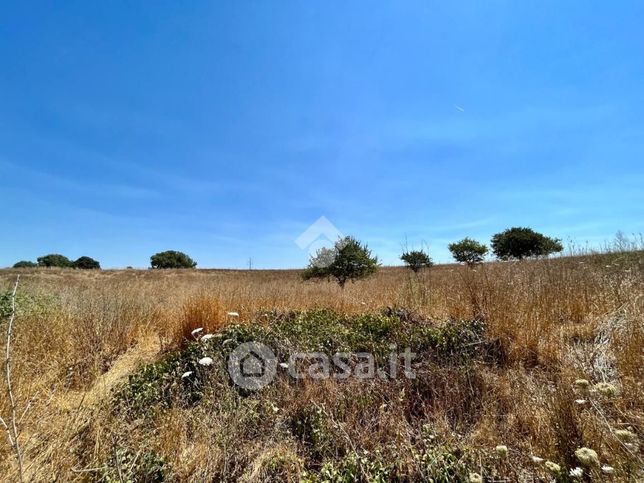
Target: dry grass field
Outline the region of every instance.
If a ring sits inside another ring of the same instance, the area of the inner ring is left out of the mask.
[[[0,293],[7,294],[20,274],[12,355],[13,390],[19,411],[16,415],[25,481],[584,481],[643,481],[641,439],[644,434],[644,256],[642,251],[507,263],[487,263],[474,269],[453,265],[436,266],[417,276],[401,268],[384,268],[371,279],[341,288],[330,282],[302,282],[298,271],[151,270],[87,271],[48,269],[0,271]],[[257,392],[242,392],[227,380],[222,370],[226,342],[256,338],[278,341],[286,350],[306,347],[380,350],[385,343],[416,343],[415,379],[328,380],[291,380],[281,373],[271,385]],[[4,435],[0,442],[0,475],[4,481],[18,481],[20,474],[15,454]],[[180,374],[201,351],[213,355],[214,365],[197,369],[198,385],[186,386]],[[223,335],[207,347],[189,340],[192,329]],[[8,422],[12,414],[3,379],[0,413]],[[10,299],[2,298],[2,350]],[[597,453],[580,454],[579,448],[590,448]],[[581,476],[569,476],[577,466]]]

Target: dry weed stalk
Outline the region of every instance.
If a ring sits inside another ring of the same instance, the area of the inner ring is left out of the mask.
[[[0,423],[6,430],[9,442],[15,453],[19,468],[19,473],[20,481],[24,481],[22,454],[19,442],[17,408],[15,397],[13,393],[11,366],[11,343],[16,313],[16,295],[20,277],[18,274],[11,296],[11,314],[8,322],[6,339],[5,362],[5,379],[10,405],[11,414],[9,420],[9,425],[0,415]]]

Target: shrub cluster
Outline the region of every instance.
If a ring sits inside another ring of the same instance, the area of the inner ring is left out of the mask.
[[[74,261],[61,254],[49,254],[37,258],[37,263],[30,261],[23,260],[18,262],[13,265],[13,268],[24,268],[47,267],[86,269],[100,269],[100,263],[92,258],[87,256],[82,256]]]
[[[354,421],[349,431],[357,431],[364,424],[352,417],[362,417],[366,426],[389,405],[414,424],[424,421],[425,405],[436,403],[443,391],[458,394],[453,398],[455,425],[464,424],[463,414],[479,413],[482,387],[476,369],[479,365],[488,363],[487,349],[490,345],[484,324],[477,320],[455,320],[440,324],[405,311],[392,309],[359,315],[346,315],[327,309],[303,311],[262,313],[255,322],[228,326],[212,334],[197,333],[182,349],[167,354],[158,362],[142,367],[113,392],[113,409],[120,420],[135,421],[144,426],[154,421],[155,415],[190,408],[197,414],[206,414],[223,421],[234,421],[240,432],[237,436],[260,440],[267,437],[295,441],[299,448],[296,453],[276,453],[261,467],[265,478],[257,481],[284,481],[284,474],[299,473],[301,481],[446,481],[463,481],[472,462],[453,448],[436,444],[428,430],[412,449],[376,447],[372,454],[350,451],[344,443],[346,436],[337,421]],[[326,403],[296,396],[307,385],[306,380],[295,381],[283,370],[279,370],[271,384],[259,391],[248,391],[233,384],[226,370],[229,355],[240,344],[251,341],[264,343],[272,349],[281,366],[296,352],[320,352],[331,356],[338,353],[372,353],[376,366],[376,377],[366,385],[358,384],[352,378],[327,381],[338,389],[328,394],[329,399]],[[408,347],[417,355],[411,362],[416,378],[388,377],[379,371],[388,367],[392,345],[399,348]],[[403,456],[413,463],[415,470],[396,464]]]
[[[496,346],[485,338],[485,324],[480,320],[454,321],[439,325],[427,319],[409,316],[408,312],[391,310],[354,316],[344,315],[328,309],[263,314],[263,319],[268,318],[268,323],[231,325],[202,340],[196,340],[200,334],[187,341],[184,349],[166,355],[162,360],[144,367],[129,377],[129,381],[116,392],[114,401],[119,408],[132,415],[138,416],[152,406],[194,405],[202,399],[208,386],[227,384],[228,376],[225,370],[228,355],[239,345],[246,342],[260,342],[270,347],[282,363],[295,352],[319,352],[332,356],[337,353],[371,353],[379,367],[386,367],[392,346],[410,348],[423,361],[434,361],[441,365],[457,366],[477,360],[481,361],[496,357]],[[205,356],[212,358],[212,364],[204,367],[198,361]],[[188,373],[190,378],[181,378]]]

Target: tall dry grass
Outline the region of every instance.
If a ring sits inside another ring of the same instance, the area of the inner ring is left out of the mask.
[[[615,436],[615,429],[629,428],[640,436],[644,430],[644,363],[644,256],[638,252],[572,257],[551,260],[484,264],[473,270],[455,265],[438,266],[417,275],[400,268],[386,268],[367,281],[347,285],[343,291],[332,283],[301,282],[298,271],[115,271],[87,272],[51,269],[21,270],[20,293],[29,298],[17,320],[14,347],[14,383],[20,407],[27,410],[19,425],[27,478],[31,481],[83,481],[95,479],[97,469],[121,447],[150,447],[169,460],[178,479],[207,480],[229,474],[250,481],[264,478],[266,461],[283,460],[284,478],[299,479],[304,471],[296,442],[271,436],[270,430],[235,409],[223,416],[176,408],[158,417],[153,439],[142,423],[117,421],[109,408],[109,389],[138,367],[183,344],[197,326],[213,332],[233,321],[226,313],[235,310],[247,322],[261,312],[329,307],[341,313],[355,314],[397,305],[436,320],[482,318],[504,356],[503,364],[480,367],[475,374],[436,373],[427,384],[405,388],[415,394],[401,411],[382,410],[398,397],[392,387],[341,386],[333,381],[293,388],[272,388],[275,402],[291,415],[318,407],[323,411],[345,399],[361,395],[372,403],[364,407],[345,400],[341,422],[329,416],[334,444],[348,451],[371,450],[386,442],[394,459],[420,435],[419,420],[430,424],[435,438],[483,453],[503,443],[512,449],[508,461],[498,471],[514,478],[526,478],[531,470],[528,455],[566,459],[581,444],[600,450],[606,462],[618,465],[627,459],[641,465],[640,449],[628,450]],[[620,396],[581,407],[574,399],[588,399],[573,384],[578,379],[615,384]],[[5,481],[16,480],[16,466],[8,443],[0,440],[0,474]],[[8,289],[18,271],[0,271],[0,288]],[[7,414],[8,402],[0,398],[0,413]]]

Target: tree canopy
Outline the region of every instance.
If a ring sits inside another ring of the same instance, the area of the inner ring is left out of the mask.
[[[529,228],[525,227],[513,227],[494,235],[491,241],[492,250],[497,257],[502,260],[515,259],[522,259],[530,257],[544,256],[563,251],[563,246],[560,240],[548,237]]]
[[[415,250],[403,253],[400,257],[411,270],[416,273],[425,268],[431,267],[433,263],[429,255],[422,250]]]
[[[34,262],[30,261],[23,260],[18,262],[13,265],[13,268],[33,268],[38,266],[38,264]]]
[[[459,241],[449,244],[448,248],[452,254],[453,258],[460,263],[465,263],[469,266],[471,266],[482,262],[489,249],[484,245],[468,237],[467,237]]]
[[[38,257],[37,261],[39,267],[52,267],[69,268],[73,268],[73,262],[66,257],[62,255],[58,254],[49,254],[44,256]]]
[[[86,256],[82,256],[75,261],[74,262],[74,268],[81,269],[100,269],[100,263],[90,257]]]
[[[347,281],[354,281],[366,278],[376,272],[379,265],[377,257],[373,256],[367,246],[362,244],[353,237],[346,237],[337,241],[333,248],[324,248],[317,251],[315,255],[311,257],[309,264],[302,275],[305,280],[319,278],[334,278],[343,289]]]
[[[186,254],[178,251],[169,250],[167,251],[157,253],[151,256],[151,267],[155,269],[166,269],[189,268],[194,268],[198,264]]]

